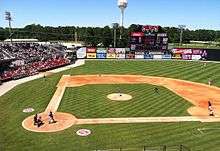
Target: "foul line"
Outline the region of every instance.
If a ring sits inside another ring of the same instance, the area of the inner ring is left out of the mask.
[[[190,116],[184,116],[182,117],[146,117],[128,118],[103,118],[85,119],[77,119],[76,124],[80,125],[83,124],[115,124],[132,123],[160,123],[158,122],[162,123],[179,122],[202,122],[210,120],[212,121],[213,119],[213,117],[205,116],[200,117]],[[217,120],[220,121],[220,119]]]

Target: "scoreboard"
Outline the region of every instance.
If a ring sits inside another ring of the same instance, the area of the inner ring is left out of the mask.
[[[154,51],[163,52],[167,50],[168,48],[168,38],[167,33],[161,32],[161,27],[160,26],[156,26],[147,25],[143,26],[140,26],[139,31],[133,32],[131,33],[130,38],[130,46],[131,50],[136,51],[141,51],[139,52],[146,51]]]

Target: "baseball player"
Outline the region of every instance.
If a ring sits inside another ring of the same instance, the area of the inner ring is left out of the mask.
[[[214,111],[212,106],[211,101],[208,101],[208,104],[209,116],[214,116]]]
[[[34,118],[33,122],[34,120],[34,125],[37,125],[38,121],[38,116],[39,115],[35,114]]]
[[[154,92],[157,93],[159,93],[159,89],[156,87],[155,89],[154,87]]]
[[[49,124],[54,123],[55,122],[53,113],[52,112],[51,110],[48,115],[49,117]]]

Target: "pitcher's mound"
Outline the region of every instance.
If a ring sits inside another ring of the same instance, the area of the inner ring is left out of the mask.
[[[132,96],[127,94],[119,93],[112,93],[114,94],[110,94],[106,97],[109,99],[115,101],[127,101],[132,99]]]

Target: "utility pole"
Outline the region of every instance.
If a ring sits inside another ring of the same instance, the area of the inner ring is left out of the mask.
[[[117,34],[117,29],[115,27],[114,32],[114,48],[116,48],[116,44]]]
[[[114,41],[114,48],[116,48],[117,42],[116,44],[117,38],[117,29],[119,26],[119,24],[117,23],[112,23],[112,25],[114,32],[114,37],[113,35],[114,39],[113,37]]]
[[[10,36],[9,37],[11,41],[11,45],[12,43],[12,34],[13,36],[11,24],[12,19],[11,14],[10,12],[6,11],[5,14],[5,20],[7,20],[9,24],[9,30]]]
[[[180,40],[179,45],[181,46],[182,45],[183,37],[183,31],[186,27],[186,25],[181,25],[177,26],[179,27],[181,31],[180,32]]]
[[[75,32],[74,38],[75,36],[74,40],[75,38],[75,43],[78,43],[78,34],[76,29],[75,31]]]

